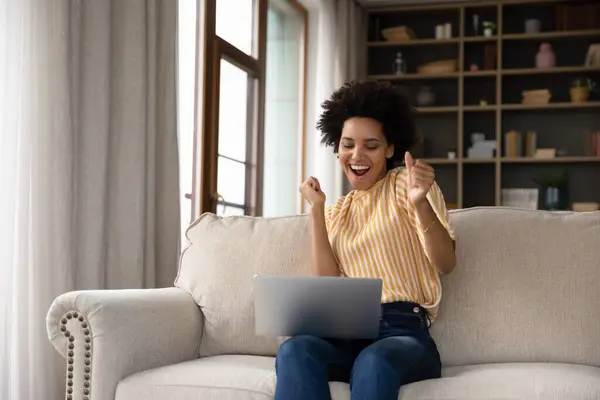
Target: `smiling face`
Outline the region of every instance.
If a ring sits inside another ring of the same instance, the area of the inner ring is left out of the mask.
[[[366,190],[373,186],[376,182],[385,176],[387,172],[386,159],[392,157],[394,149],[392,145],[388,143],[383,133],[381,124],[376,120],[369,118],[364,118],[354,117],[345,121],[338,150],[339,160],[344,171],[353,188],[357,190]]]

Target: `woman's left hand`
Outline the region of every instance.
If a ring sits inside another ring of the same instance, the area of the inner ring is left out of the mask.
[[[414,161],[410,153],[406,151],[405,156],[405,163],[408,175],[407,178],[407,185],[408,195],[413,204],[417,204],[426,200],[426,196],[433,184],[435,179],[434,169],[428,164],[425,161],[421,160]]]

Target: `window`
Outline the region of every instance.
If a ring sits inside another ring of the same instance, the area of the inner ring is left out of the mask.
[[[203,99],[202,117],[197,119],[197,140],[201,145],[196,148],[195,171],[201,166],[200,178],[194,182],[194,213],[215,212],[219,215],[247,214],[256,215],[260,213],[260,197],[254,188],[260,187],[262,178],[262,145],[261,140],[264,90],[264,46],[260,46],[257,39],[266,28],[266,4],[264,0],[206,0],[203,8],[205,25],[203,41],[206,57],[200,61],[204,67],[202,79],[204,86],[198,97]]]
[[[252,0],[216,0],[216,35],[229,43],[238,49],[249,55],[255,55],[255,34],[256,20],[255,15],[256,1]]]
[[[217,215],[224,215],[245,213],[247,200],[246,191],[247,171],[251,157],[249,153],[248,138],[249,129],[252,124],[251,120],[253,104],[251,96],[254,80],[247,72],[225,59],[221,59],[220,64],[218,151],[217,176],[217,186],[218,200]]]
[[[302,173],[303,146],[301,140],[304,116],[304,45],[305,13],[301,7],[290,0],[222,0],[205,0],[203,8],[204,24],[202,43],[206,56],[202,59],[203,73],[201,80],[204,84],[196,102],[204,104],[201,118],[197,107],[197,128],[195,158],[195,172],[201,167],[200,179],[194,180],[194,216],[207,212],[215,212],[219,215],[262,215],[265,210],[268,215],[288,214],[297,211],[299,202],[297,189]]]

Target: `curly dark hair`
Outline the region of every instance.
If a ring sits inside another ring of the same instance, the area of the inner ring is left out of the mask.
[[[337,153],[345,121],[353,117],[371,118],[381,123],[383,132],[387,142],[394,145],[395,149],[392,158],[387,160],[388,170],[402,163],[405,151],[409,150],[420,141],[414,119],[414,111],[409,96],[400,88],[386,81],[372,81],[362,82],[352,81],[345,83],[342,87],[335,91],[329,99],[322,103],[323,112],[317,122],[317,127],[321,132],[321,143],[327,146],[332,146],[335,154]]]

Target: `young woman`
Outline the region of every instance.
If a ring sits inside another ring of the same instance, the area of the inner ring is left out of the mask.
[[[429,323],[435,319],[441,297],[439,274],[447,274],[455,268],[454,235],[450,226],[443,196],[435,181],[433,168],[422,160],[414,160],[407,151],[418,141],[410,101],[400,90],[385,82],[351,83],[339,88],[323,106],[324,110],[317,125],[322,133],[322,143],[332,146],[353,190],[326,209],[324,205],[326,198],[317,179],[312,176],[301,185],[300,192],[310,205],[312,270],[315,275],[380,278],[383,282],[382,305],[379,338],[375,340],[340,340],[306,336],[292,337],[281,346],[276,359],[277,382],[275,400],[330,400],[329,381],[350,382],[352,400],[397,400],[400,387],[411,382],[440,377],[441,363],[437,348],[429,333]],[[392,168],[404,160],[405,167]]]

